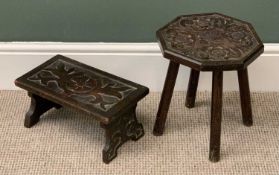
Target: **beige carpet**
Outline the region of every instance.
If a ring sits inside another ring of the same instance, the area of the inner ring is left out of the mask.
[[[53,110],[45,114],[39,123],[30,129],[24,128],[23,123],[24,116],[29,106],[29,99],[25,91],[0,91],[0,174],[37,174],[47,174],[51,175],[58,174],[94,174],[98,175],[113,174],[125,175],[140,174],[192,174],[232,174],[236,175],[261,174],[275,175],[279,173],[279,93],[252,93],[252,102],[254,117],[254,126],[249,128],[242,125],[238,92],[227,92],[224,96],[221,150],[221,161],[217,163],[208,162],[209,129],[210,113],[210,93],[204,92],[198,94],[196,107],[190,110],[184,107],[185,92],[178,92],[174,94],[168,117],[165,135],[158,137],[153,136],[152,131],[160,95],[156,93],[152,93],[141,101],[137,109],[138,120],[143,123],[146,133],[144,137],[137,142],[130,141],[122,146],[118,153],[118,157],[108,165],[102,163],[101,154],[104,143],[104,133],[97,122],[91,118],[67,109]]]

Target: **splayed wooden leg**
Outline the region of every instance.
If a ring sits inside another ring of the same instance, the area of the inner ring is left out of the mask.
[[[189,108],[193,108],[195,104],[196,95],[198,84],[200,72],[193,69],[191,69],[190,77],[189,79],[187,92],[185,106]]]
[[[164,88],[162,93],[158,111],[157,114],[156,121],[154,126],[153,133],[154,135],[159,136],[163,134],[165,126],[166,119],[170,104],[176,80],[179,68],[179,64],[174,62],[170,61],[167,74],[165,81]]]
[[[221,71],[215,71],[213,72],[212,89],[212,95],[211,108],[211,112],[210,141],[210,147],[209,160],[213,162],[218,162],[220,158],[220,150],[221,130],[222,110],[222,101],[223,81],[223,72]]]
[[[238,77],[240,93],[241,105],[242,113],[242,117],[244,125],[248,126],[252,126],[253,125],[253,121],[252,112],[250,95],[249,82],[247,67],[246,69],[238,70]]]

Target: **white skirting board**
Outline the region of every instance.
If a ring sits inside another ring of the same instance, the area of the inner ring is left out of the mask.
[[[0,90],[7,89],[19,89],[14,86],[14,80],[18,77],[57,54],[61,54],[95,67],[149,87],[151,91],[162,91],[168,65],[168,60],[163,58],[157,43],[77,43],[25,42],[21,43],[15,42],[10,42],[6,43],[0,43]],[[250,91],[279,91],[279,43],[265,44],[265,53],[248,67],[250,84]],[[175,90],[180,91],[185,91],[187,87],[189,76],[189,68],[181,65],[176,84]],[[238,86],[237,75],[235,71],[229,71],[224,73],[224,90],[238,90]],[[206,90],[211,91],[211,85],[212,77],[210,72],[201,72],[198,90]]]

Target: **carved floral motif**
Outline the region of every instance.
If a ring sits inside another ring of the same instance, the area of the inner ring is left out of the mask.
[[[136,88],[114,80],[109,79],[109,78],[97,73],[83,70],[77,66],[68,63],[61,60],[57,60],[57,61],[36,73],[28,78],[28,80],[45,87],[56,92],[72,98],[79,102],[88,104],[93,106],[104,111],[108,110],[124,98],[133,91],[137,89]]]
[[[211,14],[209,15],[199,15],[185,16],[181,17],[169,24],[165,27],[159,31],[166,45],[166,48],[170,50],[183,55],[190,58],[199,60],[200,61],[204,61],[208,60],[215,61],[238,60],[244,57],[259,44],[248,24],[232,18],[217,14]]]

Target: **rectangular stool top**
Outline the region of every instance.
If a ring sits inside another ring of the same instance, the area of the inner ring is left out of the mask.
[[[113,117],[117,117],[121,110],[136,104],[141,99],[149,93],[148,88],[108,73],[68,58],[61,55],[57,55],[19,78],[15,82],[16,85],[26,90],[63,106],[69,106],[87,113],[88,114],[93,116],[98,120],[106,124],[113,120]]]

